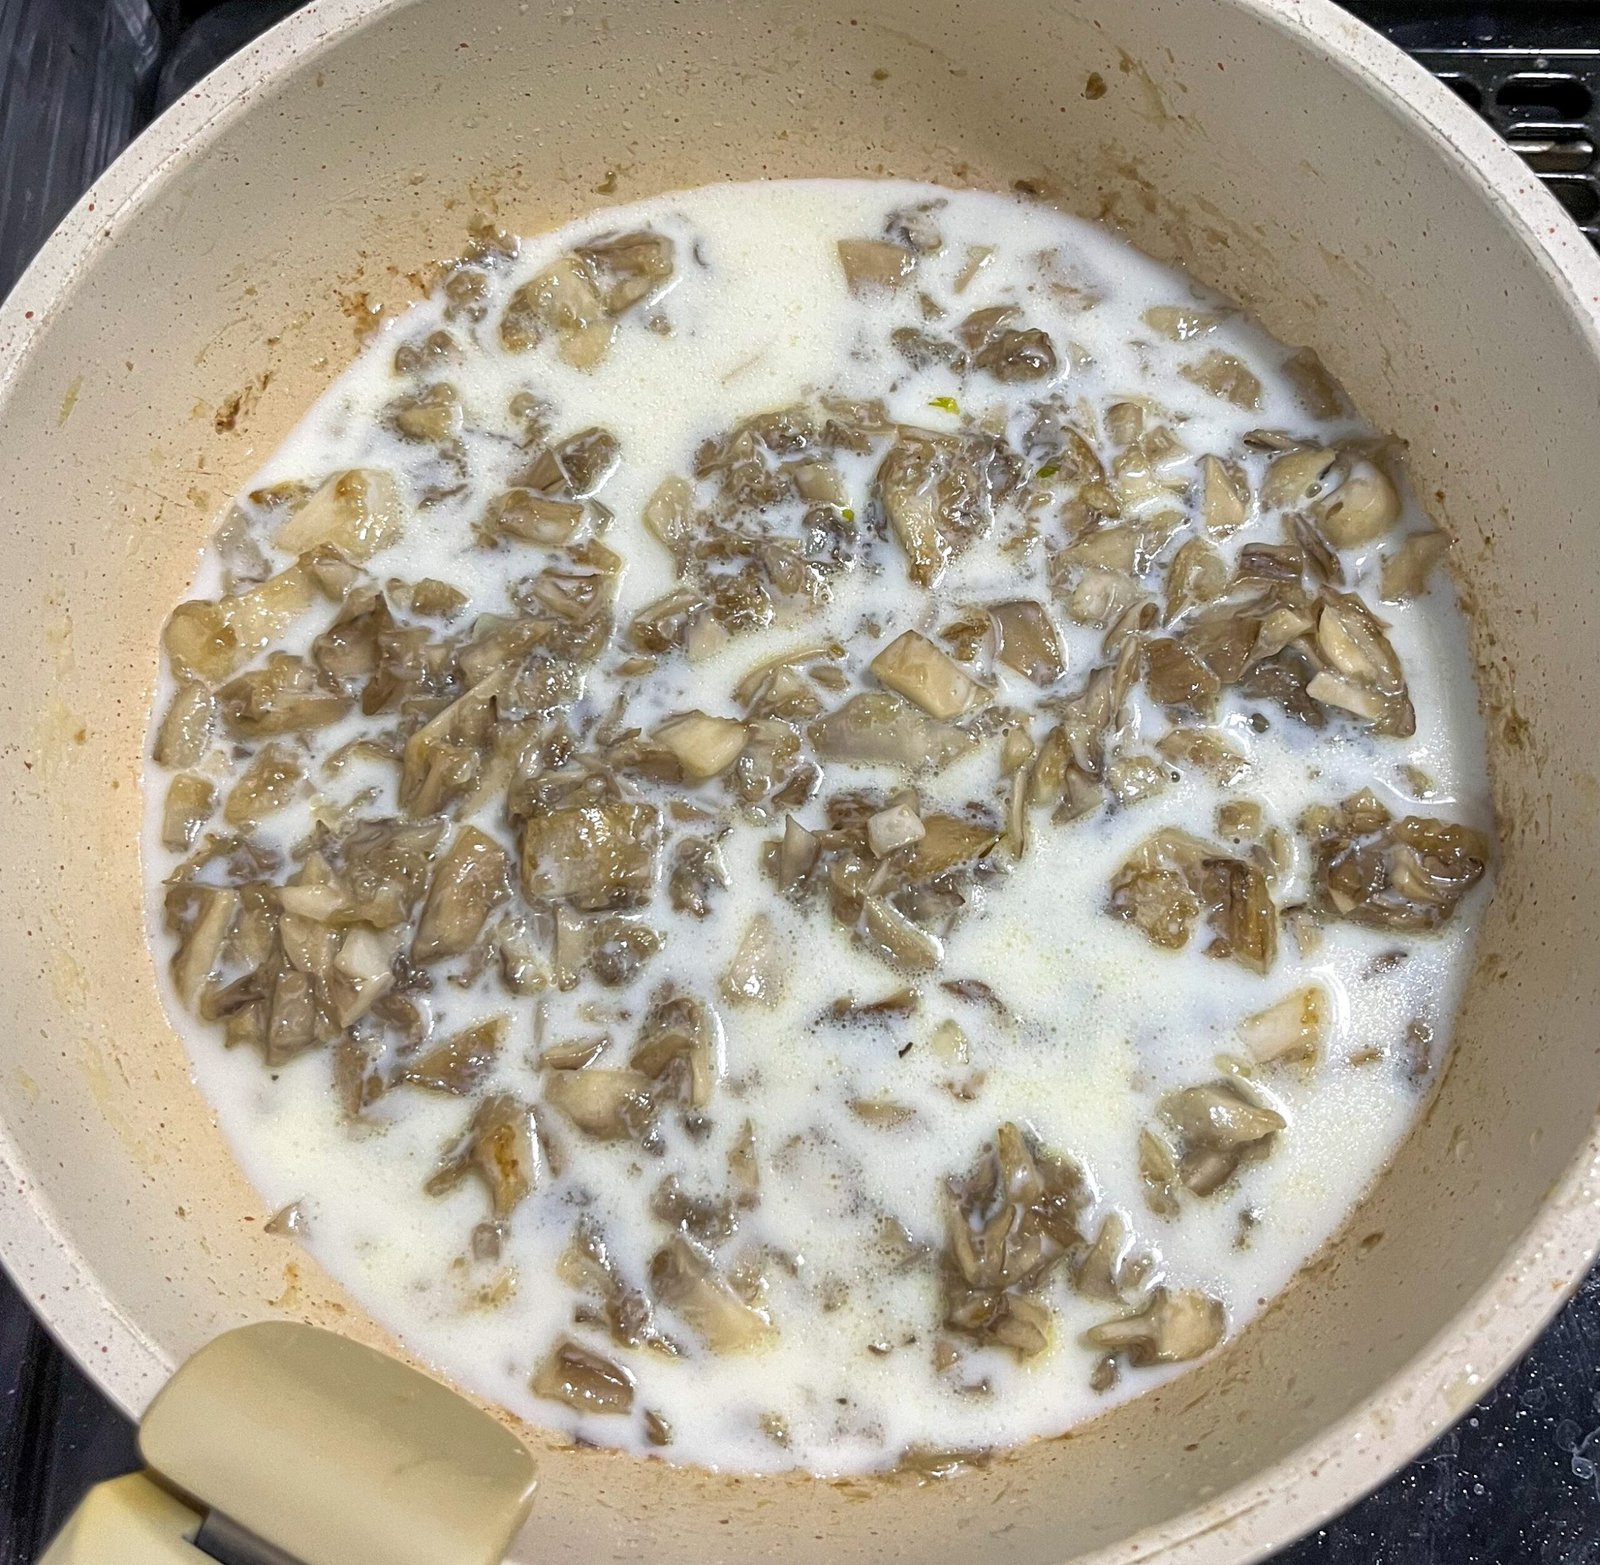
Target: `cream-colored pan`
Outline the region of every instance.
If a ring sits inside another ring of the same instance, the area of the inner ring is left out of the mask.
[[[1025,179],[1247,303],[1282,340],[1314,344],[1376,423],[1408,439],[1419,488],[1449,527],[1475,619],[1504,857],[1451,1067],[1429,1113],[1340,1240],[1229,1351],[1153,1395],[973,1475],[931,1486],[712,1476],[588,1451],[545,1449],[528,1560],[783,1561],[1234,1562],[1256,1557],[1376,1483],[1469,1405],[1564,1299],[1600,1241],[1600,499],[1600,263],[1521,164],[1446,90],[1324,0],[417,0],[321,0],[238,56],[159,122],[83,200],[0,313],[0,768],[5,812],[0,834],[0,1241],[6,1264],[59,1335],[121,1406],[138,1413],[175,1363],[224,1328],[258,1317],[305,1318],[381,1344],[386,1338],[307,1257],[262,1232],[263,1211],[233,1165],[158,1003],[139,918],[138,777],[159,628],[223,502],[354,350],[359,320],[412,298],[416,271],[457,248],[475,211],[526,233],[604,203],[710,180],[796,175],[894,175],[1004,187]]]

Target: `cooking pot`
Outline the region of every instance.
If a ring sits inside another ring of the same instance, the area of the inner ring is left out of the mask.
[[[1600,897],[1595,868],[1600,802],[1600,532],[1593,486],[1600,429],[1600,263],[1530,174],[1462,104],[1391,47],[1323,0],[626,0],[320,0],[239,54],[159,121],[79,203],[0,312],[0,508],[4,525],[0,1006],[9,1026],[0,1074],[0,1250],[39,1313],[118,1405],[137,1416],[176,1363],[222,1330],[258,1317],[300,1318],[396,1348],[310,1257],[262,1230],[266,1214],[234,1165],[159,1004],[140,914],[140,773],[159,631],[224,503],[356,348],[359,332],[414,297],[430,260],[456,252],[479,211],[523,233],[660,190],[732,178],[885,174],[1006,189],[1020,180],[1238,298],[1284,341],[1314,345],[1372,420],[1408,440],[1417,490],[1453,534],[1490,734],[1502,858],[1449,1068],[1417,1129],[1330,1248],[1227,1350],[1163,1388],[1073,1431],[944,1482],[737,1478],[560,1445],[540,1434],[541,1494],[519,1560],[918,1560],[1238,1562],[1259,1557],[1382,1480],[1477,1399],[1567,1296],[1600,1239]]]

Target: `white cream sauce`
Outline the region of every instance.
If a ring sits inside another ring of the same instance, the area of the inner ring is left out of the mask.
[[[941,1180],[969,1168],[1006,1119],[1082,1164],[1095,1192],[1087,1227],[1117,1208],[1173,1286],[1207,1290],[1241,1329],[1342,1222],[1404,1136],[1422,1098],[1405,1035],[1413,1018],[1431,1022],[1441,1052],[1468,962],[1482,890],[1437,935],[1404,939],[1335,922],[1310,958],[1288,937],[1266,978],[1202,954],[1203,934],[1174,955],[1105,913],[1109,876],[1155,828],[1172,823],[1207,836],[1225,790],[1193,772],[1149,800],[1058,827],[1036,812],[1028,853],[949,934],[938,978],[982,977],[1013,1013],[1009,1022],[925,982],[915,1016],[843,1028],[816,1020],[836,995],[877,1000],[904,982],[816,910],[777,900],[758,860],[775,827],[740,822],[723,844],[731,884],[704,922],[651,914],[668,942],[635,990],[510,999],[490,978],[432,995],[438,1036],[495,1012],[513,1019],[491,1086],[539,1100],[533,1012],[541,1004],[546,1042],[600,1030],[575,1016],[582,1001],[633,1006],[669,975],[709,996],[753,912],[771,913],[786,954],[787,983],[771,1008],[719,1004],[726,1070],[698,1142],[667,1116],[662,1155],[561,1131],[568,1164],[516,1209],[498,1263],[471,1260],[468,1235],[488,1215],[484,1188],[470,1179],[440,1199],[421,1189],[471,1108],[453,1096],[396,1088],[352,1125],[335,1104],[326,1052],[309,1052],[274,1072],[171,1004],[206,1096],[268,1212],[299,1201],[311,1251],[377,1318],[444,1374],[531,1420],[595,1442],[648,1452],[641,1411],[658,1411],[674,1430],[666,1458],[737,1470],[863,1471],[890,1465],[906,1447],[974,1449],[1056,1434],[1168,1372],[1134,1370],[1097,1395],[1079,1333],[1116,1310],[1078,1298],[1059,1276],[1046,1291],[1057,1322],[1051,1348],[1030,1360],[968,1347],[957,1372],[934,1371],[941,1312],[936,1266],[893,1266],[877,1238],[885,1215],[938,1252]],[[501,275],[471,353],[444,370],[466,407],[469,490],[409,516],[404,539],[369,564],[375,579],[437,577],[471,595],[467,614],[506,611],[508,580],[537,567],[540,550],[475,548],[471,526],[524,462],[507,402],[526,389],[551,402],[558,436],[597,423],[618,436],[622,464],[599,496],[615,514],[605,541],[625,557],[617,622],[672,588],[673,562],[639,522],[644,503],[668,473],[687,473],[697,444],[752,414],[829,393],[886,398],[897,419],[935,429],[992,404],[1007,416],[1042,388],[908,369],[884,346],[891,327],[923,324],[913,287],[857,300],[844,287],[835,241],[879,232],[890,207],[940,196],[944,252],[920,262],[917,284],[962,313],[1009,301],[1055,341],[1066,389],[1100,409],[1124,396],[1154,399],[1189,452],[1233,452],[1247,428],[1316,429],[1280,368],[1287,352],[1237,311],[1198,344],[1168,342],[1140,322],[1149,306],[1222,304],[1096,226],[1011,197],[872,182],[814,181],[703,188],[604,213],[529,242]],[[1305,806],[1371,787],[1393,810],[1488,822],[1483,749],[1461,618],[1443,571],[1424,600],[1385,611],[1418,716],[1413,739],[1373,739],[1340,724],[1316,735],[1272,713],[1263,735],[1245,721],[1262,703],[1225,702],[1221,726],[1253,763],[1239,788],[1291,829]],[[680,1328],[681,1358],[619,1348],[571,1318],[577,1295],[555,1273],[579,1211],[598,1217],[614,1256],[636,1286],[665,1234],[649,1196],[668,1170],[700,1194],[723,1189],[728,1149],[746,1118],[755,1123],[762,1195],[722,1258],[770,1245],[792,1263],[765,1267],[775,1344],[755,1356],[716,1357]],[[1142,1198],[1135,1144],[1163,1092],[1217,1077],[1216,1056],[1242,1054],[1236,1023],[1310,980],[1335,997],[1334,1033],[1314,1068],[1260,1071],[1255,1086],[1289,1121],[1271,1154],[1207,1200],[1185,1196],[1178,1219],[1155,1217]],[[737,640],[701,664],[671,663],[629,716],[638,724],[685,707],[732,713],[731,685],[767,656],[834,635],[852,645],[851,680],[870,689],[866,661],[899,630],[944,624],[961,604],[1049,594],[1041,552],[1003,554],[1004,520],[926,593],[909,585],[893,541],[878,547],[883,570],[844,575],[821,611]],[[674,237],[679,266],[662,299],[623,318],[612,353],[592,371],[566,367],[548,347],[507,353],[493,329],[510,292],[583,238],[647,225]],[[363,465],[391,469],[409,502],[432,477],[422,448],[386,434],[380,413],[397,393],[393,351],[442,323],[437,294],[389,325],[265,462],[252,487]],[[530,1371],[563,1334],[627,1365],[638,1385],[628,1417],[581,1415],[529,1391]],[[260,832],[286,849],[304,836],[319,808],[375,786],[374,814],[393,811],[394,768],[371,762],[325,778]],[[1239,355],[1264,383],[1260,410],[1238,409],[1174,373],[1199,347]],[[161,881],[178,859],[159,845],[164,782],[153,765],[147,784],[151,938],[163,975],[172,942],[161,926]],[[925,800],[995,796],[993,744],[920,786]],[[1069,625],[1059,606],[1072,690],[1097,660],[1101,632]],[[843,1104],[880,1095],[916,1109],[912,1123],[885,1129],[861,1122]],[[970,1066],[953,1065],[930,1045],[945,1017],[970,1039]],[[1344,556],[1358,591],[1371,587],[1385,542]],[[279,643],[302,652],[334,612],[322,604]],[[854,507],[865,515],[874,457],[844,467]],[[1020,706],[1038,699],[1028,683],[1000,668],[984,676]],[[222,591],[224,567],[213,550],[200,565],[196,596]],[[610,704],[612,657],[591,678],[586,699],[596,711]],[[842,768],[831,784],[899,786],[894,774]],[[321,754],[362,730],[359,714],[315,736]],[[1279,538],[1276,519],[1251,524],[1222,547]],[[957,296],[970,245],[994,254]],[[1434,780],[1426,806],[1416,804],[1406,766]],[[1324,441],[1364,431],[1341,420],[1317,429]],[[627,1026],[599,1064],[626,1063]],[[978,1084],[969,1102],[947,1090],[955,1076]],[[1407,960],[1375,969],[1373,959],[1400,946]],[[1424,521],[1410,499],[1398,535]]]

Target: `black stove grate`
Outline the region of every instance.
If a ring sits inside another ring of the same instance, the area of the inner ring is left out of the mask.
[[[1530,1354],[1475,1409],[1402,1473],[1343,1516],[1280,1555],[1275,1565],[1600,1565],[1600,1273],[1599,1267]],[[0,295],[78,194],[145,123],[214,65],[298,4],[293,0],[0,0]],[[1514,145],[1587,235],[1600,245],[1600,0],[1474,5],[1441,0],[1349,0],[1350,6],[1418,58]],[[0,1274],[0,1565],[30,1565],[89,1485],[138,1465],[133,1428],[55,1346]]]
[[[1600,247],[1600,165],[1596,151],[1600,136],[1600,48],[1551,52],[1515,47],[1461,47],[1413,51],[1417,58],[1501,133],[1540,177],[1591,241]]]

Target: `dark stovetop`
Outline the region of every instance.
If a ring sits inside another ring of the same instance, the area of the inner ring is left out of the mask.
[[[1600,1273],[1598,1267],[1534,1349],[1485,1400],[1401,1474],[1343,1516],[1280,1555],[1275,1565],[1600,1565]],[[0,0],[0,294],[83,188],[150,118],[234,48],[296,7],[294,0]],[[1469,6],[1438,0],[1352,0],[1352,7],[1420,58],[1519,147],[1582,227],[1600,243],[1600,0]],[[0,1565],[29,1565],[90,1484],[138,1466],[132,1429],[45,1333],[0,1274]]]

